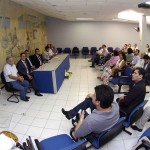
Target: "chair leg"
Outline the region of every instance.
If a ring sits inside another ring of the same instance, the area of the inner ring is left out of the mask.
[[[13,92],[13,93],[7,100],[7,101],[17,103],[19,103],[19,98],[16,96],[20,96],[18,95]],[[10,100],[12,96],[13,97],[14,96],[17,100],[17,101]]]
[[[122,85],[117,85],[119,86],[118,91],[119,94],[121,91],[121,89]]]
[[[130,135],[131,135],[133,134],[129,131],[127,131],[125,127],[123,127],[123,131]]]

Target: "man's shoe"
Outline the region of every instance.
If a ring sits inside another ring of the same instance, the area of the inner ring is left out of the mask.
[[[95,68],[95,66],[90,66],[91,68]]]
[[[26,99],[30,99],[30,97],[26,96]]]
[[[37,92],[37,93],[34,94],[38,96],[43,96],[43,95]]]
[[[69,115],[69,112],[64,110],[64,108],[62,108],[62,112],[69,121],[71,118]]]
[[[92,60],[88,60],[88,62],[92,62]]]
[[[134,130],[138,130],[136,131],[142,132],[142,129],[140,129],[136,126],[135,125],[131,125],[131,128]]]
[[[29,102],[27,101],[29,101],[26,97],[25,99],[20,99],[23,101]]]

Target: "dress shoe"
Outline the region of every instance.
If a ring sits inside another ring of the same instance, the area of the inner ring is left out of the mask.
[[[21,100],[26,102],[30,101],[26,98],[25,99],[21,99]]]
[[[88,62],[92,62],[92,60],[88,60]]]
[[[43,96],[43,95],[37,92],[37,93],[34,94],[38,96]]]
[[[30,97],[26,96],[26,99],[30,99]]]
[[[69,121],[71,118],[69,115],[69,112],[64,110],[64,108],[62,108],[62,112]]]
[[[95,68],[95,66],[90,66],[91,68]]]
[[[136,126],[135,125],[131,125],[131,128],[134,130],[138,130],[136,131],[142,132],[142,129],[140,129]]]

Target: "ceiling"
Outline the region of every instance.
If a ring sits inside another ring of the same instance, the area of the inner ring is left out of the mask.
[[[144,9],[138,8],[138,4],[146,0],[10,0],[17,3],[18,3],[27,7],[35,10],[45,15],[61,19],[71,21],[76,21],[76,18],[94,18],[94,21],[112,21],[112,19],[117,18],[118,13],[122,11],[129,10],[131,9],[135,11],[144,13],[146,15],[150,15],[150,10],[146,10]]]

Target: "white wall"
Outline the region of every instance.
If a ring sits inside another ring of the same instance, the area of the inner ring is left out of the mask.
[[[92,47],[93,46],[99,47],[103,44],[105,44],[108,46],[117,47],[121,47],[126,43],[130,43],[132,44],[137,43],[140,48],[140,44],[139,33],[134,30],[133,28],[138,26],[138,24],[123,23],[105,22],[81,22],[65,21],[48,17],[47,19],[48,33],[48,41],[49,43],[53,43],[56,47],[63,47],[61,48],[69,47],[71,48],[75,46],[79,47],[80,49],[84,46]],[[150,35],[150,27],[148,27],[148,30],[149,34],[147,35]],[[150,42],[150,37],[149,40]]]

